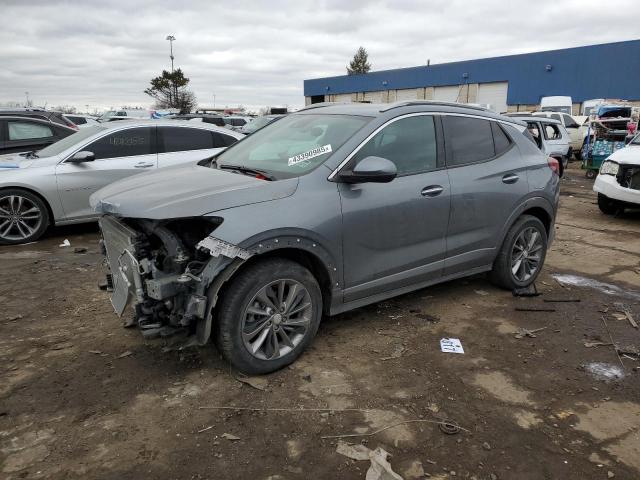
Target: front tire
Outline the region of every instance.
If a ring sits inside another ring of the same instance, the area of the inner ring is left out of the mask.
[[[285,259],[269,259],[250,266],[238,274],[229,284],[224,293],[216,316],[215,337],[218,348],[227,361],[241,372],[248,374],[263,374],[275,371],[293,362],[311,343],[318,329],[322,313],[322,297],[320,287],[311,272],[296,262]]]
[[[494,262],[490,277],[491,281],[498,286],[511,290],[515,288],[524,288],[534,283],[543,266],[547,249],[547,232],[542,222],[536,217],[529,215],[522,215],[509,230]]]
[[[599,209],[601,210],[601,212],[607,215],[615,215],[620,208],[618,202],[609,198],[602,194],[598,193],[597,201]]]
[[[5,189],[0,191],[0,245],[22,244],[35,241],[43,235],[49,224],[49,214],[45,203],[36,195],[26,190],[18,189]]]

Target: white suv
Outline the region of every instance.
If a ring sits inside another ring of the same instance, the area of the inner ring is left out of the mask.
[[[606,214],[613,214],[627,207],[640,208],[640,133],[624,148],[613,153],[603,162],[598,176],[592,189],[598,193],[598,205],[601,211]]]

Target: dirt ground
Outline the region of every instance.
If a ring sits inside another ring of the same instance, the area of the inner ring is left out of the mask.
[[[335,453],[339,434],[363,434],[341,440],[387,450],[392,469],[404,478],[535,479],[640,479],[640,362],[632,353],[619,359],[609,340],[603,317],[619,350],[631,352],[640,346],[640,334],[618,310],[625,304],[640,324],[640,211],[610,218],[599,213],[590,181],[574,166],[563,180],[557,237],[537,284],[541,297],[517,298],[494,287],[482,276],[447,283],[324,320],[314,344],[293,366],[268,376],[241,381],[211,346],[182,352],[164,351],[162,340],[145,341],[137,330],[124,329],[113,313],[106,293],[97,289],[100,258],[96,225],[55,229],[45,240],[30,245],[0,249],[0,478],[105,479],[363,479],[370,464]],[[619,287],[560,285],[553,274],[574,275]],[[441,353],[439,342],[442,337],[460,338],[465,354]],[[452,419],[464,430],[445,435],[435,422]],[[515,331],[541,329],[533,337],[516,338]],[[516,307],[553,309],[547,312],[515,311]],[[409,420],[419,420],[372,434],[377,430]],[[87,247],[87,253],[74,253],[75,247]],[[72,247],[58,247],[66,237]],[[255,411],[211,407],[240,407]]]

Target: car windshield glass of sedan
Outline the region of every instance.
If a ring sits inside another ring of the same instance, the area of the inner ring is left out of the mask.
[[[107,128],[103,126],[96,125],[82,129],[77,132],[70,135],[37,152],[38,157],[49,157],[60,154],[65,150],[90,137],[106,129]]]
[[[370,117],[342,115],[316,114],[305,114],[301,115],[291,115],[265,127],[239,142],[218,156],[215,163],[220,168],[235,166],[267,173],[275,179],[297,177],[307,173],[323,163],[356,132],[372,119]]]

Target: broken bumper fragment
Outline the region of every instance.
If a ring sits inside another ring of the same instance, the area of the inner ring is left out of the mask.
[[[160,222],[141,220],[122,220],[110,215],[106,215],[99,219],[112,288],[111,302],[117,315],[122,316],[128,305],[134,305],[136,322],[146,336],[167,336],[181,331],[197,337],[200,345],[208,340],[210,330],[211,312],[217,297],[217,292],[210,292],[211,287],[219,289],[222,283],[216,277],[234,263],[242,263],[252,255],[249,251],[209,235],[197,243],[185,241],[185,235]]]

